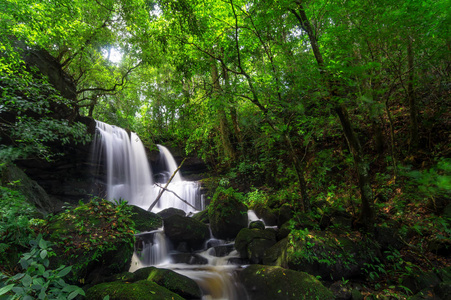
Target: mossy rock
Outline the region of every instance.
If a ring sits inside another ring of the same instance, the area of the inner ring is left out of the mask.
[[[256,215],[264,221],[267,226],[276,226],[278,223],[278,217],[274,212],[273,210],[267,207],[263,204],[261,203],[257,203],[253,208],[254,211]]]
[[[239,275],[240,281],[245,287],[249,296],[250,300],[282,300],[313,299],[317,300],[326,299],[334,299],[333,293],[325,287],[313,276],[303,272],[299,272],[278,267],[261,265],[252,265],[241,271]]]
[[[249,229],[256,229],[263,230],[265,229],[265,225],[262,221],[258,220],[256,221],[252,221],[249,225]]]
[[[185,211],[183,211],[183,210],[171,207],[163,210],[157,213],[157,215],[161,217],[163,219],[165,219],[174,215],[177,215],[185,217],[186,215]]]
[[[119,281],[98,284],[90,288],[86,293],[86,300],[102,300],[108,295],[110,300],[165,300],[170,299],[179,300],[183,300],[184,298],[151,281],[144,280],[131,283]]]
[[[116,205],[106,200],[96,199],[97,200],[67,210],[60,214],[49,218],[47,227],[43,229],[44,238],[54,244],[52,248],[57,255],[51,258],[51,264],[55,267],[62,265],[73,266],[66,280],[72,283],[89,283],[102,281],[104,277],[123,272],[129,269],[134,249],[134,242],[135,238],[131,218],[131,205]]]
[[[198,250],[202,249],[205,241],[210,237],[210,233],[207,225],[197,220],[191,218],[178,215],[171,215],[173,216],[164,219],[164,231],[167,237],[174,243],[176,248],[178,244],[183,243],[187,243],[187,244],[191,250]]]
[[[162,227],[163,226],[163,222],[162,217],[154,213],[145,210],[141,208],[136,206],[132,206],[133,220],[135,224],[135,229],[138,231],[142,232],[155,230]]]
[[[253,263],[261,263],[265,255],[266,250],[272,247],[276,242],[276,234],[274,230],[268,229],[263,230],[257,229],[253,229],[243,228],[238,234],[235,241],[235,248],[239,253],[241,258],[249,259]]]
[[[227,191],[222,191],[216,192],[209,206],[208,215],[209,213],[210,226],[214,237],[221,239],[234,239],[241,229],[247,228],[248,222],[247,207],[238,199],[237,199],[233,193]]]
[[[208,209],[203,210],[193,215],[192,218],[206,224],[210,223],[209,222]]]
[[[153,267],[145,267],[147,268],[142,268],[134,272],[133,281],[138,281],[145,280],[154,282],[163,287],[185,298],[190,299],[199,299],[202,297],[202,293],[198,285],[191,279],[183,275],[177,273],[171,270],[165,269],[161,269]]]

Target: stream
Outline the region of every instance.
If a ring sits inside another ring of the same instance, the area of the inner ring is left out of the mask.
[[[210,239],[205,243],[203,250],[192,253],[177,251],[165,236],[163,228],[157,230],[136,234],[141,244],[133,255],[131,267],[129,271],[133,272],[141,268],[151,266],[173,270],[194,280],[202,290],[204,300],[248,300],[245,290],[236,279],[236,275],[243,267],[240,263],[239,255],[234,248],[233,242],[216,239],[210,232]],[[106,169],[104,173],[107,199],[111,201],[118,199],[127,199],[129,204],[137,206],[147,210],[152,204],[160,193],[162,188],[174,173],[178,166],[169,150],[162,145],[158,145],[160,155],[157,168],[158,172],[154,175],[147,158],[143,144],[135,133],[127,133],[124,129],[97,121],[97,132],[93,145],[93,160],[99,162],[95,165],[104,165]],[[191,215],[206,208],[200,192],[200,186],[197,182],[184,180],[180,170],[173,177],[156,205],[151,211],[155,213],[168,208],[175,208],[183,210],[187,215]],[[248,214],[250,222],[257,217],[250,211]]]

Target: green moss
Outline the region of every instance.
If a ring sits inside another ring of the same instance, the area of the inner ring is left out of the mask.
[[[197,284],[191,279],[183,275],[177,273],[171,270],[165,269],[161,269],[153,267],[147,267],[137,270],[134,274],[133,281],[146,280],[154,282],[161,286],[165,287],[169,290],[182,296],[189,299],[197,299],[202,297],[202,294]]]
[[[247,290],[249,295],[253,299],[270,299],[274,300],[297,299],[313,299],[317,300],[334,298],[332,292],[325,287],[314,277],[306,273],[286,269],[279,267],[275,267],[259,265],[252,265],[244,269],[240,274],[240,278]]]
[[[159,300],[164,299],[183,300],[182,297],[155,283],[150,281],[143,280],[132,283],[129,283],[120,281],[98,284],[88,290],[86,294],[86,299],[91,300],[101,300],[108,295],[110,300]]]

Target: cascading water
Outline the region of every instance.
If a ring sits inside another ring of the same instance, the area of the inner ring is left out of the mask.
[[[129,135],[124,129],[98,121],[96,121],[97,127],[97,133],[94,140],[94,151],[93,149],[94,161],[100,162],[104,161],[106,169],[106,198],[111,201],[123,199],[128,201],[128,203],[146,209],[148,208],[148,203],[155,198],[155,192],[152,175],[143,144],[137,135],[133,132]]]
[[[106,196],[109,201],[123,199],[129,203],[147,210],[159,195],[161,191],[177,168],[177,164],[168,149],[158,144],[160,152],[160,164],[164,165],[161,172],[155,175],[157,179],[155,184],[143,145],[135,133],[128,134],[124,129],[97,121],[97,134],[95,138],[93,154],[96,165],[105,165],[106,169],[105,181],[106,191]],[[233,249],[233,244],[227,244],[223,241],[212,238],[206,243],[204,252],[195,254],[208,263],[204,264],[176,263],[170,258],[179,254],[171,248],[171,244],[165,237],[163,229],[150,232],[144,232],[137,235],[140,244],[133,256],[130,271],[132,272],[142,267],[153,266],[171,269],[196,281],[204,293],[203,300],[236,300],[247,299],[246,293],[234,279],[234,275],[238,266],[229,263],[231,259],[237,258],[237,253]],[[171,207],[181,209],[187,213],[203,210],[204,206],[200,196],[198,182],[184,181],[179,170],[174,176],[152,211],[156,212]],[[229,249],[220,253],[216,253],[217,249]]]

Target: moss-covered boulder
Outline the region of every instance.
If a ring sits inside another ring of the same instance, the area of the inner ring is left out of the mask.
[[[184,298],[173,292],[151,281],[143,280],[132,283],[119,281],[103,283],[91,287],[86,293],[86,300],[102,300],[108,295],[110,300],[167,300],[165,299],[183,300]]]
[[[145,267],[147,268],[142,268],[134,272],[133,281],[138,281],[145,280],[154,282],[163,287],[187,299],[199,299],[202,297],[202,293],[198,285],[191,279],[183,275],[177,273],[171,270],[165,269],[161,269],[153,267]]]
[[[266,250],[272,247],[276,242],[276,232],[272,229],[253,229],[243,228],[238,234],[235,241],[235,248],[239,253],[241,258],[249,259],[251,263],[262,263],[265,255]]]
[[[163,226],[163,222],[162,217],[154,213],[145,210],[139,207],[135,206],[131,206],[132,208],[133,220],[135,224],[135,229],[138,231],[142,232],[155,230],[162,227]]]
[[[274,212],[274,211],[262,203],[257,203],[253,208],[254,211],[256,215],[264,221],[267,226],[276,226],[278,223],[278,217]]]
[[[44,238],[54,244],[53,249],[57,255],[53,257],[51,263],[57,266],[61,265],[72,266],[72,271],[68,276],[69,281],[75,283],[89,283],[103,281],[102,277],[116,273],[120,273],[129,269],[134,248],[134,236],[131,207],[124,203],[117,205],[105,200],[95,199],[90,202],[77,207],[68,209],[64,212],[49,219],[48,224],[44,231]]]
[[[163,210],[157,213],[162,219],[165,219],[174,215],[186,216],[186,212],[180,209],[174,208],[171,207]]]
[[[192,218],[206,224],[210,223],[209,222],[208,209],[203,210],[193,215]]]
[[[182,243],[186,243],[189,247],[188,251],[198,250],[202,249],[205,241],[210,237],[210,233],[207,225],[195,219],[178,215],[171,215],[173,216],[164,219],[164,230],[166,237],[170,239],[174,244],[176,248],[178,244]]]
[[[239,275],[240,281],[245,287],[249,296],[250,300],[282,300],[313,299],[317,300],[326,299],[334,299],[334,295],[313,276],[303,272],[299,272],[278,267],[259,265],[252,265],[241,271]]]
[[[258,220],[256,221],[252,221],[249,225],[249,229],[258,229],[263,230],[265,229],[265,225],[262,221]]]
[[[229,189],[227,190],[220,190],[216,192],[209,206],[208,215],[209,213],[210,226],[213,234],[216,238],[223,239],[234,239],[241,229],[247,228],[248,224],[247,208],[238,198],[233,191],[233,189]]]

